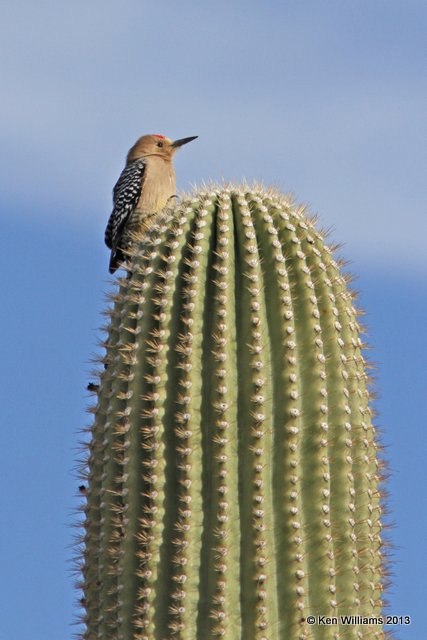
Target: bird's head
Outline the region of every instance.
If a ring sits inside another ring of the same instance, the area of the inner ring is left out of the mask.
[[[176,151],[185,144],[197,138],[199,136],[194,136],[176,140],[174,141],[160,134],[153,134],[151,135],[145,135],[138,139],[134,146],[130,150],[127,157],[127,162],[131,162],[135,160],[149,156],[158,156],[167,160],[171,159]]]

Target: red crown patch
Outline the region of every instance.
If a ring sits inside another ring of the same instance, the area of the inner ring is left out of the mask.
[[[153,134],[153,137],[156,137],[161,139],[165,139],[165,136],[158,134]]]

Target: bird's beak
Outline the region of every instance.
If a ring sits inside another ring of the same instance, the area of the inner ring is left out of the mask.
[[[198,136],[191,136],[193,137],[189,137],[177,140],[172,143],[172,148],[178,148],[198,138]]]

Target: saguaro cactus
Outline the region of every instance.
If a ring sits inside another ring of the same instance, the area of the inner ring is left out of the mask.
[[[384,570],[381,558],[379,468],[367,386],[368,380],[352,293],[322,236],[301,209],[276,192],[244,188],[213,188],[184,200],[158,229],[143,239],[113,297],[91,439],[88,448],[83,569],[85,640],[209,640],[215,638],[236,640],[383,639],[382,625],[366,624],[366,618],[380,615]],[[346,625],[339,616],[359,616]]]

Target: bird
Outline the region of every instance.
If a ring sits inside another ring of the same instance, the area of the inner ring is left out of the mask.
[[[148,231],[156,222],[159,213],[174,201],[176,197],[176,178],[173,163],[173,159],[177,150],[184,145],[196,139],[198,135],[179,139],[174,141],[164,135],[156,134],[150,134],[140,137],[128,152],[125,166],[113,190],[113,208],[105,232],[105,243],[111,251],[109,266],[109,271],[112,275],[126,260],[126,254],[131,242],[133,234]]]

